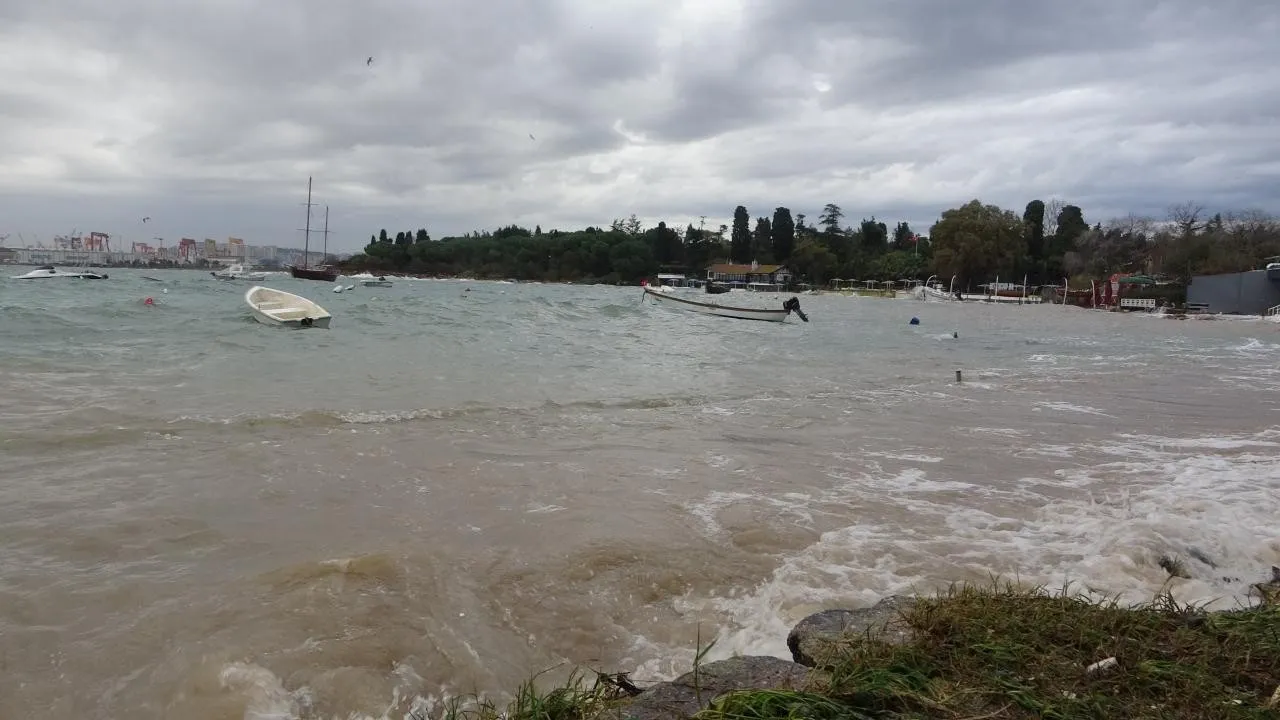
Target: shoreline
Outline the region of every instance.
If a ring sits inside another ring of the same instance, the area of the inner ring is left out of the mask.
[[[480,696],[450,700],[438,714],[409,713],[415,719],[468,720],[682,720],[796,719],[843,720],[928,718],[1137,717],[1156,711],[1167,718],[1255,718],[1280,710],[1280,571],[1272,567],[1272,580],[1252,585],[1262,599],[1257,605],[1216,612],[1179,604],[1165,591],[1144,604],[1129,606],[996,582],[989,587],[954,586],[933,596],[888,596],[869,608],[824,610],[805,617],[787,633],[790,660],[769,656],[741,656],[703,663],[711,645],[700,647],[690,672],[640,689],[626,674],[576,669],[549,690],[537,687],[537,675],[521,685],[505,709]]]

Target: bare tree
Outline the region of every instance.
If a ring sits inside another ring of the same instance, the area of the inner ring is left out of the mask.
[[[1205,209],[1200,205],[1189,201],[1170,206],[1168,210],[1168,219],[1176,225],[1182,237],[1191,236],[1203,228],[1204,222],[1200,219]]]
[[[1276,219],[1264,211],[1255,209],[1228,212],[1224,217],[1224,229],[1229,234],[1237,236],[1251,236],[1274,233],[1280,229]]]
[[[1130,213],[1124,217],[1111,219],[1103,225],[1108,230],[1114,229],[1131,236],[1141,237],[1149,242],[1153,237],[1156,224],[1152,217]]]
[[[1065,201],[1057,198],[1052,198],[1045,202],[1043,229],[1044,235],[1047,238],[1055,235],[1058,225],[1058,217],[1062,210],[1067,204]]]

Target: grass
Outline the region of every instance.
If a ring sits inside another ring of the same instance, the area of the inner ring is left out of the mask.
[[[751,718],[1051,718],[1062,720],[1109,718],[1280,718],[1280,706],[1266,707],[1280,683],[1280,608],[1272,606],[1231,613],[1207,613],[1160,595],[1151,603],[1136,607],[1008,586],[988,588],[956,587],[933,598],[923,598],[903,616],[914,633],[911,643],[897,647],[865,640],[850,642],[823,664],[829,674],[820,687],[782,699],[774,692],[747,691],[718,699],[698,720],[732,720]],[[1115,665],[1092,673],[1087,667],[1112,657]],[[834,714],[833,701],[845,714]]]
[[[1219,719],[1280,719],[1280,607],[1273,605],[1227,613],[1209,613],[1162,594],[1146,605],[1127,607],[1113,601],[1097,602],[1071,595],[998,584],[986,589],[958,585],[934,597],[922,598],[902,616],[913,632],[909,644],[893,646],[866,638],[851,638],[822,663],[813,685],[798,691],[748,690],[722,695],[696,716],[697,720],[862,720],[1044,718],[1059,720],[1091,720],[1103,718]],[[608,676],[577,674],[567,685],[543,693],[529,681],[505,710],[480,702],[447,710],[444,720],[589,720],[605,714],[628,696]],[[1087,668],[1111,657],[1109,667],[1092,672]]]
[[[584,720],[597,717],[631,695],[625,689],[629,683],[625,675],[612,675],[580,670],[572,672],[567,680],[548,690],[539,688],[537,675],[520,685],[511,701],[503,708],[487,698],[479,695],[452,698],[443,706],[440,720]],[[410,715],[413,720],[428,720],[425,714]]]

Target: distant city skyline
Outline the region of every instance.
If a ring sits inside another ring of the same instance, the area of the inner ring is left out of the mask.
[[[294,263],[303,260],[304,249],[246,243],[240,238],[227,238],[226,242],[209,239],[182,238],[173,244],[164,245],[136,242],[112,246],[105,234],[96,232],[78,236],[58,236],[49,244],[16,245],[5,242],[0,244],[0,263],[16,264],[121,263],[175,262],[181,264],[196,264],[205,261],[223,264],[238,263],[252,264],[264,262],[282,264]],[[322,250],[312,249],[306,253],[309,262],[316,263],[324,262],[326,253]],[[329,259],[340,259],[352,253],[328,250]]]

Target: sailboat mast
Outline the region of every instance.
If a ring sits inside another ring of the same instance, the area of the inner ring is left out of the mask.
[[[306,222],[304,232],[304,257],[303,268],[309,267],[309,232],[312,201],[312,176],[308,177],[308,193],[306,207]]]
[[[327,237],[329,233],[328,228],[329,207],[326,204],[325,209],[324,232],[323,230],[324,238],[322,264],[326,264],[328,262],[327,251]]]

